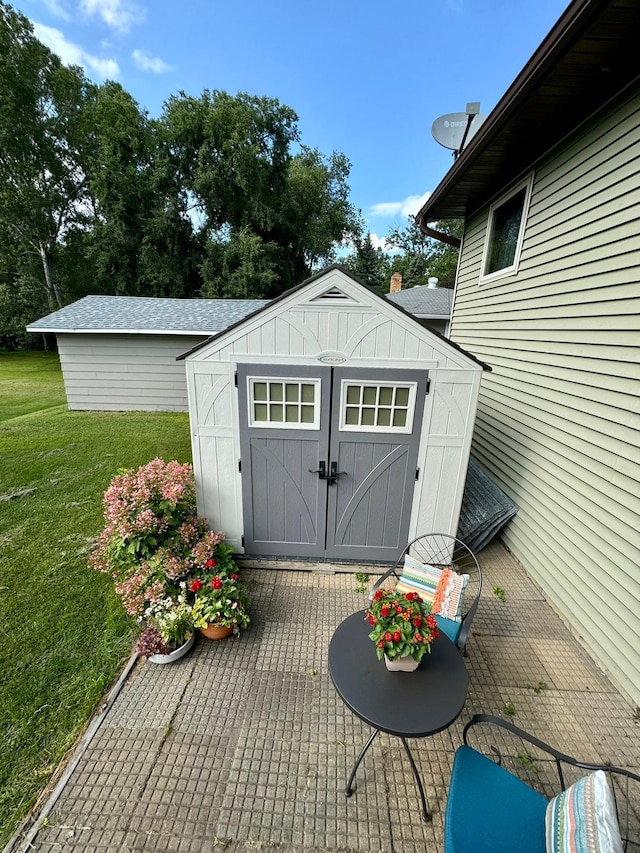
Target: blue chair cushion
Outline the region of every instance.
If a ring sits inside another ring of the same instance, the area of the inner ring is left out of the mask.
[[[452,620],[442,616],[435,615],[435,617],[439,630],[444,634],[455,644],[457,644],[462,625],[461,621]]]
[[[548,802],[546,798],[531,788],[511,773],[468,746],[462,746],[456,751],[445,813],[445,853],[545,853],[545,815]]]

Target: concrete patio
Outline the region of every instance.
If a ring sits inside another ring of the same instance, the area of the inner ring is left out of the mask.
[[[446,732],[411,744],[422,774],[433,819],[430,824],[421,823],[414,781],[400,742],[384,734],[378,737],[359,770],[353,797],[344,798],[345,780],[370,730],[345,707],[334,690],[327,669],[327,650],[334,628],[348,615],[367,606],[353,573],[332,573],[329,566],[311,571],[242,570],[245,578],[256,582],[252,594],[252,625],[242,638],[216,642],[201,639],[190,654],[174,665],[160,666],[138,661],[55,799],[48,802],[46,824],[14,844],[14,851],[220,851],[351,851],[397,853],[442,850],[443,816],[451,764],[465,722],[477,711],[500,714],[512,703],[515,723],[583,760],[611,762],[640,772],[640,722],[631,702],[603,675],[516,562],[500,544],[494,543],[479,554],[484,576],[484,593],[468,645],[467,667],[470,683],[468,699],[460,719]],[[492,593],[495,586],[504,589],[505,602]]]

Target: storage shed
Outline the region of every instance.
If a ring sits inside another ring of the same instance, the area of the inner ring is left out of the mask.
[[[184,365],[175,359],[185,350],[226,328],[266,304],[268,300],[212,299],[186,299],[91,295],[64,307],[34,322],[27,327],[27,332],[55,334],[69,409],[81,410],[111,410],[188,411]]]
[[[333,266],[289,291],[245,319],[185,353],[193,452],[199,509],[214,529],[221,529],[239,554],[323,560],[393,562],[410,537],[424,531],[456,532],[461,505],[481,377],[485,365],[382,296],[367,288],[339,266]]]

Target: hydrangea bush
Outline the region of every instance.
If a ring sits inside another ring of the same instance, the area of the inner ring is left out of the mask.
[[[232,558],[232,548],[225,544],[223,534],[207,530],[207,520],[197,515],[193,466],[175,461],[166,463],[158,457],[140,468],[119,471],[104,494],[104,528],[88,561],[91,567],[111,576],[126,612],[148,626],[141,638],[141,652],[158,644],[156,631],[165,643],[175,646],[184,641],[202,618],[202,612],[194,613],[195,596],[191,587],[195,578],[223,578],[225,585],[235,573],[233,584],[237,583],[236,565]]]

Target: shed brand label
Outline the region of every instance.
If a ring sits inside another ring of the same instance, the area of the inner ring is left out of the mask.
[[[342,354],[338,353],[326,353],[318,357],[318,361],[327,364],[341,364],[347,361],[347,357]]]

